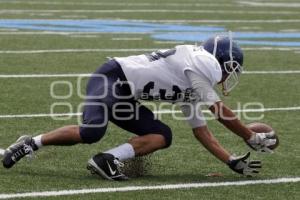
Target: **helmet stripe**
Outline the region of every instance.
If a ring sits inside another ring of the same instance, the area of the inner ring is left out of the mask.
[[[214,42],[213,56],[214,55],[216,57],[217,48],[218,44],[219,36],[216,36]]]
[[[233,61],[232,48],[232,40],[233,42],[232,36],[232,32],[230,31],[228,32],[229,36],[229,40],[230,42],[229,51],[230,61]]]

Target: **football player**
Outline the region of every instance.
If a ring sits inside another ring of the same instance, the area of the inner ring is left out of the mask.
[[[241,174],[248,175],[259,172],[261,161],[253,161],[249,160],[250,153],[238,157],[234,156],[221,146],[208,128],[199,105],[205,104],[216,117],[218,121],[234,133],[243,138],[245,142],[258,151],[270,151],[268,146],[274,144],[266,138],[266,133],[255,133],[248,129],[222,101],[214,90],[215,84],[222,84],[223,94],[227,94],[238,84],[239,76],[242,72],[243,54],[241,48],[228,36],[215,36],[205,41],[201,46],[191,45],[180,45],[172,49],[156,51],[150,54],[115,58],[110,60],[99,68],[89,80],[86,90],[87,94],[83,114],[83,124],[66,126],[50,132],[33,137],[25,136],[20,137],[17,141],[6,149],[3,161],[4,168],[10,168],[24,156],[49,145],[72,145],[80,143],[96,143],[104,136],[109,121],[126,130],[136,135],[126,143],[93,156],[88,162],[88,169],[106,179],[113,180],[123,180],[128,178],[120,170],[123,161],[138,156],[142,156],[170,146],[172,141],[172,131],[166,124],[155,118],[153,112],[141,104],[139,100],[152,100],[165,101],[179,104],[191,127],[195,137],[206,149],[236,172]]]

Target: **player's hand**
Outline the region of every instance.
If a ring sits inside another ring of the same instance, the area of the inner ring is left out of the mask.
[[[250,152],[248,152],[248,153],[242,156],[237,156],[239,157],[233,156],[231,156],[229,162],[228,161],[228,166],[234,171],[240,174],[246,175],[247,176],[251,176],[254,174],[259,173],[259,169],[263,166],[262,165],[260,160],[249,160]]]
[[[256,133],[252,135],[250,139],[245,142],[249,145],[249,146],[255,150],[260,152],[273,153],[273,151],[268,147],[276,144],[276,139],[274,139],[274,135],[275,135],[274,131],[272,131],[268,133]]]

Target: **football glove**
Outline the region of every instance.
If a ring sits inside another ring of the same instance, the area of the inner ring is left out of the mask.
[[[245,142],[253,149],[259,152],[273,153],[273,151],[268,147],[276,144],[276,139],[274,139],[275,134],[274,131],[272,131],[268,133],[256,133],[252,135],[250,139]]]
[[[250,152],[248,152],[248,153],[242,156],[235,157],[237,156],[234,155],[230,156],[230,158],[228,164],[229,168],[238,173],[241,174],[252,177],[251,176],[254,174],[260,173],[259,172],[259,168],[263,167],[260,160],[249,160]]]

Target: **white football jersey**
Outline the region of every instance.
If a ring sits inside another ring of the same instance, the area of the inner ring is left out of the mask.
[[[136,99],[153,100],[157,100],[173,102],[181,102],[190,101],[191,85],[190,81],[185,73],[188,69],[189,70],[197,74],[204,74],[209,81],[212,87],[221,80],[222,74],[221,68],[216,58],[205,50],[200,46],[190,45],[179,45],[173,49],[165,50],[161,50],[148,54],[125,57],[115,57],[116,61],[120,64],[128,81],[131,82],[131,89]]]

